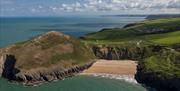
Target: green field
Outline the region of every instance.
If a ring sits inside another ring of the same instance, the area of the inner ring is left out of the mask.
[[[96,44],[121,44],[125,42],[139,41],[143,41],[153,43],[164,45],[170,45],[179,44],[180,42],[180,18],[174,18],[170,19],[166,19],[152,20],[147,20],[137,23],[136,23],[131,26],[125,28],[119,29],[120,28],[108,29],[104,29],[98,32],[87,34],[84,38],[83,42],[87,43]],[[161,30],[163,31],[158,31]],[[152,32],[149,32],[150,31]]]

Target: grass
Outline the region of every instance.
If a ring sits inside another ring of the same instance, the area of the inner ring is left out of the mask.
[[[180,31],[176,31],[174,32],[165,33],[159,34],[155,34],[140,36],[136,37],[133,39],[140,40],[149,41],[150,42],[162,45],[170,45],[179,44],[180,42]]]
[[[146,35],[140,36],[134,36],[134,38],[130,38],[118,39],[110,40],[112,39],[102,40],[95,39],[93,40],[83,40],[81,41],[87,44],[103,45],[104,44],[108,45],[111,44],[120,44],[129,43],[127,42],[131,43],[133,43],[131,42],[137,43],[141,41],[142,42],[147,42],[157,44],[170,46],[176,44],[180,44],[180,31],[174,31],[176,32],[171,32],[167,33],[159,34]]]
[[[151,41],[158,44],[169,45],[179,44],[180,42],[180,31],[176,31],[178,32],[167,33],[165,34],[159,34],[151,36]]]
[[[64,61],[68,61],[73,63],[71,64],[79,64],[89,62],[87,61],[91,60],[95,58],[93,54],[91,53],[90,53],[89,49],[79,42],[74,43],[76,46],[73,47],[73,52],[69,53],[61,54],[56,54],[52,56],[50,60],[53,64],[63,60]]]
[[[175,36],[173,37],[169,37],[160,39],[152,40],[154,42],[160,44],[167,45],[171,45],[175,44],[180,43],[180,36]]]
[[[158,76],[163,77],[169,78],[172,77],[177,76],[175,77],[180,77],[180,66],[175,64],[174,62],[173,64],[174,60],[170,59],[167,55],[166,57],[158,56],[151,56],[151,57],[146,59],[144,63],[144,67],[146,68],[144,68],[146,72],[153,72],[157,74]]]
[[[128,42],[137,41],[135,42],[141,41],[158,44],[162,45],[166,45],[170,46],[175,44],[180,43],[180,30],[177,29],[180,29],[180,18],[170,18],[168,19],[148,20],[137,23],[132,26],[125,28],[119,29],[121,28],[108,29],[104,29],[98,32],[87,34],[84,38],[83,42],[93,44],[123,44],[124,42]],[[143,32],[145,31],[156,31],[154,32],[155,33],[151,33],[147,34]],[[156,29],[164,29],[165,32],[157,32]]]
[[[172,31],[180,29],[179,28],[178,24],[179,26],[180,24],[180,18],[170,18],[166,19],[162,19],[150,20],[146,20],[135,24],[134,26],[128,27],[128,29],[132,29],[139,30],[145,29],[147,32],[149,30],[146,30],[147,29],[151,30],[152,29],[156,29],[154,28],[159,29],[164,29],[166,31]]]

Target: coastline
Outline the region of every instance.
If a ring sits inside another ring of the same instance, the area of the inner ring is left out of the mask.
[[[134,77],[136,73],[136,69],[137,63],[136,61],[128,60],[108,60],[98,59],[100,60],[96,60],[98,61],[96,62],[89,68],[85,70],[81,73],[78,75],[88,75],[98,77],[100,77],[114,79],[120,80],[131,83],[136,84],[138,84],[135,78]]]

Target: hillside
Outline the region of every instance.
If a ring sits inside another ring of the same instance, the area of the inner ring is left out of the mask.
[[[180,18],[170,18],[166,19],[148,20],[147,20],[140,22],[135,23],[126,25],[124,28],[104,29],[98,32],[88,34],[82,38],[82,41],[87,44],[89,44],[92,48],[96,57],[102,59],[115,60],[128,59],[135,60],[139,61],[138,64],[137,72],[135,77],[138,82],[157,89],[159,91],[179,91],[180,89],[180,25]]]
[[[62,79],[65,77],[71,76],[75,73],[77,73],[89,67],[94,60],[94,57],[91,51],[83,44],[78,40],[67,35],[65,35],[61,33],[52,31],[34,38],[33,39],[11,45],[5,48],[0,49],[0,55],[1,59],[0,61],[0,65],[2,76],[11,80],[13,80],[28,83],[40,81],[49,81],[57,79]]]
[[[178,43],[179,45],[180,41],[180,18],[172,18],[168,19],[164,19],[152,20],[147,20],[140,22],[126,25],[125,27],[121,29],[117,28],[111,29],[104,29],[98,32],[88,34],[82,38],[88,43],[106,43],[111,42],[111,44],[114,43],[121,43],[129,41],[141,41],[158,44],[167,45],[173,45]]]

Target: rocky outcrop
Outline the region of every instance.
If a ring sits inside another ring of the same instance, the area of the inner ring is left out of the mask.
[[[16,60],[14,55],[10,55],[9,54],[5,55],[6,57],[5,58],[3,67],[5,67],[3,69],[2,76],[9,79],[10,80],[14,79],[14,76],[18,71],[15,67]]]
[[[173,77],[168,79],[163,77],[158,77],[158,75],[157,77],[158,73],[146,73],[138,71],[137,75],[135,76],[137,81],[139,82],[137,83],[141,83],[151,87],[155,88],[159,91],[180,91],[180,78],[178,77]]]
[[[63,79],[67,77],[72,76],[86,69],[91,66],[95,59],[95,57],[90,49],[85,45],[77,39],[71,37],[62,33],[54,31],[53,31],[46,33],[29,40],[11,45],[7,47],[3,48],[0,49],[0,75],[5,78],[12,81],[23,83],[27,85],[31,85],[36,84],[47,81],[51,81],[59,79]]]
[[[163,47],[164,46],[154,45],[150,45],[148,46],[140,46],[142,47],[134,46],[103,46],[105,47],[99,46],[93,46],[92,49],[96,57],[100,59],[115,60],[127,59],[136,60],[141,60],[154,54],[155,53],[159,52]]]
[[[85,65],[76,66],[69,68],[63,69],[60,67],[47,68],[43,68],[31,70],[27,72],[20,72],[14,75],[14,79],[12,80],[23,83],[26,85],[31,85],[38,84],[44,82],[50,82],[56,80],[62,80],[62,79],[76,75],[78,73],[79,73],[88,68],[94,63],[92,61],[91,63],[83,64]]]
[[[67,77],[70,77],[75,75],[90,67],[94,62],[90,62],[82,65],[77,65],[69,68],[65,68],[61,67],[58,65],[53,66],[48,68],[44,68],[42,67],[26,71],[20,70],[16,68],[15,69],[16,59],[14,55],[9,55],[9,54],[5,56],[4,60],[2,59],[1,58],[1,62],[4,62],[0,65],[2,66],[1,71],[2,69],[2,77],[7,78],[8,80],[22,83],[26,85],[34,85],[39,84],[43,82],[48,82],[56,80],[61,80]]]
[[[180,91],[180,77],[177,76],[168,78],[160,76],[157,75],[160,73],[148,72],[143,72],[142,69],[144,68],[140,68],[140,65],[138,65],[138,67],[137,72],[135,77],[138,82],[139,83],[144,84],[146,85],[157,89],[157,91]]]
[[[4,56],[1,56],[0,59],[0,77],[1,77],[3,72],[4,66]]]

